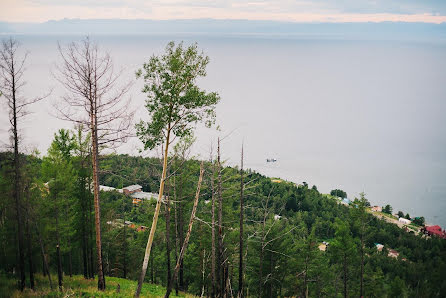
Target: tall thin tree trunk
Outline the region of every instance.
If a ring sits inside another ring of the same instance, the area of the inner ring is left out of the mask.
[[[151,283],[154,284],[155,282],[154,264],[153,259],[155,258],[151,258],[150,260],[151,276]],[[155,251],[155,244],[152,244],[153,251]]]
[[[179,245],[178,226],[178,215],[177,204],[176,185],[176,180],[174,176],[174,188],[175,208],[175,265],[178,260],[178,256],[179,252],[178,253]],[[175,290],[177,297],[178,295],[178,278],[176,278],[174,279],[175,285]]]
[[[46,270],[44,256],[42,253],[42,273],[45,278],[46,276]]]
[[[211,188],[212,192],[211,197],[212,201],[211,214],[212,218],[211,231],[211,244],[212,248],[211,265],[211,272],[212,288],[211,297],[215,297],[216,293],[216,255],[215,234],[215,189],[214,184],[215,166],[213,162],[212,163],[212,167]]]
[[[125,211],[123,211],[124,232],[124,239],[123,256],[123,278],[126,279],[127,277],[127,242],[126,229],[127,231],[125,220]]]
[[[263,284],[264,286],[263,277],[263,267],[264,253],[265,243],[264,245],[265,239],[265,233],[266,213],[266,209],[265,212],[264,218],[262,224],[262,229],[261,248],[260,254],[259,271],[259,282],[260,286],[259,293],[259,297],[262,297],[263,293]]]
[[[311,251],[311,243],[312,239],[311,239],[306,241],[308,241],[308,244],[305,257],[304,274],[304,280],[303,291],[303,295],[304,297],[308,297],[308,283],[307,285],[308,276],[307,271],[308,273],[309,255]]]
[[[62,291],[63,282],[62,267],[61,259],[60,246],[58,243],[56,246],[57,257],[57,261],[58,277],[58,282],[59,290]]]
[[[89,227],[89,239],[88,243],[89,247],[89,252],[90,272],[90,278],[93,279],[95,275],[93,251],[93,237],[94,239],[93,232],[93,222],[92,213],[93,215],[92,204],[91,198],[88,203],[89,207],[89,219],[88,223]],[[89,188],[90,192],[88,193],[91,193],[90,186]]]
[[[69,237],[69,244],[68,242],[69,249],[68,253],[69,263],[69,275],[71,279],[72,276],[72,253],[71,248],[72,242],[71,244],[71,240]]]
[[[62,291],[63,281],[62,268],[62,264],[60,248],[60,242],[59,227],[59,223],[58,208],[56,204],[56,211],[55,215],[56,219],[56,239],[57,243],[56,244],[57,260],[58,278],[58,282],[59,290]]]
[[[243,144],[242,147],[241,156],[240,183],[240,216],[239,237],[239,284],[238,297],[243,297],[243,220],[244,210],[243,212],[244,204],[244,199],[243,194],[244,196],[243,190],[244,192],[243,171]]]
[[[37,224],[35,222],[35,227],[36,231],[39,241],[41,252],[43,260],[44,270],[48,276],[49,284],[50,284],[50,288],[53,289],[53,286],[47,260],[44,247],[42,238],[39,231]]]
[[[168,149],[170,141],[170,122],[167,131],[167,135],[166,139],[164,155],[163,169],[162,176],[160,182],[159,194],[154,214],[150,232],[148,242],[145,250],[145,254],[141,273],[138,281],[138,285],[135,293],[135,297],[139,297],[141,292],[142,286],[146,273],[152,245],[153,241],[160,209],[163,193],[166,176],[168,155]]]
[[[361,255],[360,278],[360,297],[362,298],[363,296],[363,289],[364,271],[364,241],[362,233],[361,235]]]
[[[170,254],[171,250],[170,245],[170,202],[169,185],[167,182],[167,202],[165,206],[165,210],[166,228],[166,253],[167,261],[166,259],[167,271],[167,288],[171,287],[170,282],[171,284],[171,265]]]
[[[347,266],[346,253],[344,253],[344,257],[343,258],[344,260],[343,265],[344,281],[343,280],[344,284],[344,298],[346,298],[348,297],[347,292]]]
[[[222,208],[223,210],[222,201],[222,175],[220,149],[220,139],[218,138],[217,156],[218,186],[218,198],[219,202],[218,211],[218,242],[219,246],[218,263],[219,268],[218,269],[219,289],[219,293],[220,297],[223,297],[225,292],[225,264],[223,246],[223,237],[222,214]]]
[[[200,174],[198,182],[196,194],[188,228],[185,239],[180,252],[179,258],[175,267],[174,273],[173,275],[173,279],[175,279],[180,267],[180,264],[184,256],[185,252],[187,249],[188,244],[192,230],[193,224],[195,217],[196,212],[198,203],[203,176],[204,170],[203,163],[202,161],[200,168]],[[172,282],[170,282],[170,287],[168,287],[165,296],[165,298],[169,298],[172,288]]]
[[[28,254],[29,272],[30,286],[33,291],[34,289],[34,268],[33,264],[32,241],[32,236],[30,232],[30,221],[28,217],[26,228],[27,230]]]
[[[81,227],[81,239],[82,251],[83,271],[84,279],[88,278],[87,257],[87,243],[86,226],[88,223],[86,203],[86,198],[84,195],[84,190],[82,190],[81,205],[81,215],[83,222],[82,220]],[[81,181],[83,188],[85,184],[86,183],[82,183],[83,181],[83,177]]]
[[[274,253],[270,252],[270,274],[269,291],[269,297],[271,298],[273,297],[272,292],[273,294],[273,267],[274,269],[273,260],[273,254]]]
[[[246,243],[245,257],[244,268],[244,278],[246,278],[246,269],[248,261],[248,256],[249,240],[248,242],[249,238],[248,236],[248,239]],[[249,297],[249,283],[247,286],[246,293],[246,297]]]
[[[17,116],[17,105],[15,79],[15,75],[12,75],[12,84],[13,110],[12,108],[13,116],[13,125],[14,151],[14,184],[13,195],[15,202],[16,212],[17,226],[18,240],[19,262],[19,268],[20,278],[19,287],[22,292],[25,286],[25,272],[24,251],[21,210],[20,187],[20,170],[19,151],[18,146],[19,142],[18,137]],[[15,74],[14,68],[14,62],[13,57],[11,57],[12,73]]]
[[[100,215],[100,208],[99,187],[98,174],[99,166],[98,159],[99,155],[98,150],[98,140],[97,121],[97,117],[96,110],[97,112],[96,102],[92,102],[90,110],[91,116],[92,152],[93,178],[93,184],[95,219],[96,240],[97,256],[98,283],[98,289],[102,291],[106,289],[105,279],[103,270],[102,253],[101,226]]]
[[[184,233],[183,208],[182,193],[180,189],[180,194],[179,196],[180,200],[178,203],[178,224],[179,244],[178,249],[180,250],[184,242]],[[179,288],[180,290],[184,290],[184,277],[183,264],[181,260],[180,266],[178,280]],[[179,256],[179,251],[178,254]]]
[[[259,287],[260,285],[259,292],[259,297],[262,297],[263,292],[263,284],[264,286],[263,279],[263,267],[264,251],[263,242],[262,240],[261,247],[260,257],[259,268]]]

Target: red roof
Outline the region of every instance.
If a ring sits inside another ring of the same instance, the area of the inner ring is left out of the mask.
[[[426,231],[432,234],[434,234],[441,237],[446,238],[446,233],[443,231],[442,230],[440,226],[436,225],[432,226],[428,226],[426,227]]]

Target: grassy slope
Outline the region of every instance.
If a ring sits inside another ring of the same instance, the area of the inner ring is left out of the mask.
[[[40,274],[36,274],[36,291],[32,291],[28,288],[22,293],[16,289],[16,280],[4,274],[0,274],[0,297],[81,297],[132,297],[136,288],[137,282],[135,281],[112,277],[106,277],[106,291],[102,292],[97,290],[97,280],[85,280],[82,275],[75,275],[71,278],[68,276],[64,276],[64,286],[62,292],[57,291],[57,275],[52,275],[53,286],[56,286],[53,290],[50,289],[48,279]],[[145,283],[142,288],[141,297],[163,297],[165,293],[165,287],[153,284]],[[180,297],[194,297],[191,295],[180,293]],[[115,292],[119,283],[120,287],[120,293]],[[170,297],[177,297],[174,291]]]

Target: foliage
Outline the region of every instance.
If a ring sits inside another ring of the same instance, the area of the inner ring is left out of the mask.
[[[196,84],[197,78],[206,76],[206,68],[210,58],[198,52],[197,43],[184,49],[182,42],[176,46],[174,42],[170,42],[167,46],[164,55],[151,57],[148,63],[144,63],[143,70],[137,71],[137,77],[143,77],[145,83],[142,91],[147,94],[146,107],[151,117],[151,122],[141,121],[137,126],[137,133],[147,149],[153,149],[156,145],[161,145],[167,133],[171,130],[175,136],[182,138],[193,134],[193,125],[204,120],[208,127],[215,122],[215,107],[220,98],[216,92],[208,93],[200,89]]]
[[[412,222],[417,225],[422,226],[426,225],[425,224],[425,218],[421,216],[422,217],[415,217]]]
[[[347,198],[347,193],[345,191],[338,189],[333,189],[335,190],[331,190],[330,195],[342,198]]]
[[[392,214],[392,208],[388,203],[386,206],[382,208],[382,212],[388,214]]]
[[[404,295],[437,297],[446,290],[442,282],[446,269],[446,241],[436,238],[425,239],[407,232],[368,213],[361,213],[361,198],[354,201],[351,207],[339,204],[337,200],[322,194],[304,184],[272,183],[269,178],[249,170],[245,172],[246,182],[245,258],[246,268],[246,290],[251,295],[259,295],[262,288],[262,296],[302,296],[307,287],[310,296],[335,296],[343,293],[344,263],[345,256],[347,288],[349,296],[359,294],[360,240],[364,234],[365,255],[364,264],[364,295],[372,297],[380,297],[401,291]],[[127,278],[137,279],[148,233],[128,227],[124,238],[123,219],[133,222],[137,226],[150,226],[155,206],[155,201],[145,201],[134,207],[130,199],[120,192],[101,192],[101,201],[103,236],[104,271],[110,281],[112,291],[114,277],[123,277],[124,256],[127,261]],[[56,184],[50,188],[49,196],[42,193],[43,199],[35,199],[35,212],[39,214],[38,224],[49,256],[50,268],[54,278],[55,264],[54,208],[56,203],[64,207],[60,227],[65,283],[71,283],[68,276],[69,252],[72,251],[72,269],[75,274],[83,272],[82,255],[82,222],[93,228],[93,222],[85,222],[80,215],[78,188],[71,187],[58,195],[58,201],[52,200],[51,191]],[[210,271],[210,204],[204,203],[211,198],[210,178],[204,180],[197,212],[198,221],[192,232],[189,249],[184,258],[184,289],[191,293],[199,295],[203,288],[210,290],[210,282],[207,277]],[[153,158],[132,157],[127,155],[101,156],[101,161],[107,169],[100,177],[104,184],[110,180],[117,188],[147,179],[145,190],[155,189],[159,184],[160,160]],[[229,167],[223,167],[223,211],[225,230],[225,246],[232,276],[237,276],[238,240],[238,169]],[[181,167],[175,172],[176,196],[171,211],[172,216],[170,234],[172,246],[171,261],[175,262],[176,233],[175,216],[188,220],[191,208],[199,169],[199,161],[190,159],[176,161]],[[27,172],[42,184],[52,177],[61,182],[59,186],[77,185],[80,163],[75,149],[69,166],[63,162],[62,154],[51,152],[42,159],[26,156],[27,163],[33,164]],[[160,216],[158,231],[155,235],[152,258],[149,265],[146,281],[167,285],[165,242],[166,223],[164,216]],[[15,257],[13,229],[9,228],[10,220],[6,220],[0,230],[0,235],[4,241],[1,258],[2,269],[10,279]],[[7,195],[8,183],[8,167],[2,166],[0,189]],[[34,258],[37,272],[42,271],[41,258],[36,246]],[[386,257],[388,249],[396,249],[400,254],[399,260]],[[318,246],[323,240],[329,243],[326,253],[318,250]],[[375,243],[383,244],[385,248],[381,253],[376,250]],[[174,191],[172,179],[167,193]],[[56,172],[51,164],[60,163]],[[366,223],[365,230],[361,229],[361,222]],[[8,211],[7,205],[2,205],[3,210]],[[204,279],[202,271],[204,265],[205,271]]]

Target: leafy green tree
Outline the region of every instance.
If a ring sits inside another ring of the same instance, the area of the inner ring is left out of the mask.
[[[62,290],[63,282],[62,255],[62,251],[71,251],[70,242],[70,234],[71,218],[72,214],[71,209],[71,203],[69,200],[72,194],[75,176],[73,170],[71,160],[71,152],[74,148],[74,141],[70,136],[68,131],[61,129],[55,137],[48,151],[48,156],[43,159],[42,168],[43,178],[47,181],[51,203],[48,207],[55,219],[55,227],[58,278],[59,289]],[[64,244],[62,244],[62,238],[65,238]],[[71,262],[68,267],[71,269]],[[61,218],[61,212],[63,212],[63,216]]]
[[[204,120],[207,126],[211,126],[215,121],[215,107],[220,98],[216,92],[208,93],[200,89],[196,84],[197,78],[206,76],[206,67],[209,62],[209,58],[203,54],[198,52],[197,44],[184,48],[181,42],[177,47],[173,41],[167,45],[165,54],[160,56],[152,56],[149,61],[143,65],[144,75],[142,70],[137,71],[137,77],[143,77],[145,83],[143,91],[147,96],[146,107],[151,117],[150,121],[141,121],[137,126],[137,134],[143,143],[145,149],[151,149],[162,144],[164,148],[163,161],[163,170],[160,182],[159,195],[146,248],[142,269],[135,296],[139,296],[147,268],[161,204],[166,176],[168,154],[169,146],[175,137],[182,138],[193,134],[194,124]]]
[[[74,225],[76,234],[76,238],[80,241],[80,245],[82,252],[82,265],[84,278],[94,278],[93,253],[93,245],[92,232],[94,228],[91,214],[93,197],[90,190],[92,175],[92,171],[90,163],[90,153],[91,141],[90,134],[84,134],[82,125],[78,125],[73,136],[74,144],[73,157],[72,162],[76,177],[76,181],[74,187],[74,196],[76,200],[74,204],[73,203],[75,216],[74,221]],[[67,146],[65,147],[72,148],[71,146]]]
[[[383,209],[382,207],[382,212],[388,214],[392,214],[392,208],[388,203]]]
[[[413,219],[413,223],[420,226],[424,226],[425,222],[425,218],[423,217],[416,217]]]
[[[399,276],[396,276],[393,280],[390,285],[390,291],[389,296],[392,297],[407,297],[407,291],[405,283]]]
[[[331,190],[330,195],[342,198],[346,198],[347,197],[347,193],[345,191],[338,189],[333,189],[335,190]]]
[[[332,255],[334,262],[340,265],[342,270],[343,290],[344,297],[349,297],[349,291],[348,287],[351,274],[351,270],[356,246],[349,227],[347,223],[340,220],[341,219],[336,219],[335,227],[336,227],[335,237],[330,246],[330,251]]]
[[[360,243],[359,247],[360,263],[360,297],[364,297],[364,271],[365,245],[367,234],[367,226],[370,221],[368,218],[369,216],[366,211],[366,208],[368,201],[365,197],[365,193],[361,191],[360,195],[360,199],[355,199],[354,204],[356,208],[352,209],[353,214],[354,218],[354,225],[357,227],[359,236]]]
[[[404,213],[402,211],[398,211],[397,215],[399,216],[397,217],[404,217]]]

